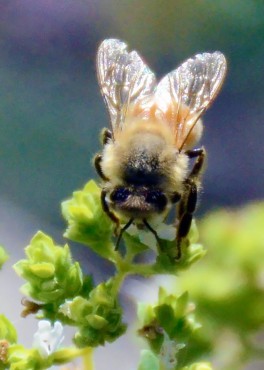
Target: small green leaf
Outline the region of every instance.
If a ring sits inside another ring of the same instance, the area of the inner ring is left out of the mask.
[[[1,314],[0,317],[0,339],[4,339],[8,341],[11,345],[12,344],[17,342],[17,335],[15,327],[12,324],[5,316]]]
[[[210,363],[206,362],[202,362],[198,363],[195,363],[191,365],[185,367],[180,370],[213,370],[213,369]]]
[[[1,245],[0,247],[0,269],[2,268],[3,264],[7,261],[9,257],[5,250]]]
[[[97,330],[100,330],[104,328],[108,323],[108,321],[103,317],[95,314],[91,314],[86,316],[86,319],[89,325],[93,328]]]
[[[31,266],[29,266],[29,270],[35,275],[38,277],[43,278],[50,278],[54,276],[55,268],[51,263],[46,263],[42,262],[44,263],[38,263]]]
[[[157,357],[152,351],[148,350],[143,350],[141,351],[140,364],[139,362],[138,370],[160,370],[159,363],[159,361]]]

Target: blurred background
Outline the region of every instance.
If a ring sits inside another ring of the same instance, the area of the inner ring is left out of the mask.
[[[226,55],[228,62],[228,74],[222,92],[204,118],[205,128],[201,144],[206,147],[208,154],[208,166],[204,176],[199,215],[216,208],[235,206],[263,198],[264,192],[264,144],[263,64],[264,54],[264,2],[260,0],[122,0],[22,0],[0,0],[0,174],[0,242],[13,254],[10,264],[23,256],[23,249],[38,228],[50,234],[60,243],[64,242],[61,236],[65,226],[61,216],[60,202],[70,196],[73,191],[83,186],[88,179],[96,175],[90,160],[100,148],[98,136],[101,129],[108,125],[108,117],[97,85],[95,69],[96,48],[103,39],[113,37],[124,39],[133,49],[137,49],[160,78],[187,58],[198,52],[220,50]],[[78,246],[74,252],[82,256],[89,269],[99,278],[106,266],[83,248]],[[9,291],[8,285],[1,280],[1,295]],[[3,311],[10,311],[10,302],[3,302]],[[17,297],[12,305],[17,306]],[[9,278],[16,281],[16,276]]]

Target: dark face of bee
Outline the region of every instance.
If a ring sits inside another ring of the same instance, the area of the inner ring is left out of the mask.
[[[139,215],[138,217],[145,217],[149,214],[156,213],[162,213],[165,209],[167,205],[168,201],[166,196],[161,190],[155,189],[151,189],[144,187],[138,188],[118,187],[110,194],[110,198],[113,203],[113,207],[120,211],[124,212],[131,215],[131,217],[135,217]]]

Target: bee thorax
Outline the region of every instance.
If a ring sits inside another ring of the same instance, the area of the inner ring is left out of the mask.
[[[163,183],[165,179],[161,169],[160,162],[157,154],[150,153],[146,150],[143,150],[132,153],[128,158],[126,164],[123,169],[123,178],[126,183],[134,185],[157,186]]]
[[[182,183],[184,179],[188,163],[188,158],[177,151],[177,150],[167,138],[166,132],[155,132],[139,130],[131,135],[127,135],[125,131],[118,139],[116,142],[107,144],[104,149],[102,163],[102,169],[105,175],[110,181],[113,187],[118,186],[121,184],[128,186],[156,188],[162,189],[168,192],[181,191]]]
[[[122,170],[123,176],[123,180],[128,184],[140,186],[160,186],[165,181],[164,164],[164,149],[166,152],[167,144],[163,137],[155,133],[147,132],[139,132],[130,138],[127,151],[126,152],[126,156]]]

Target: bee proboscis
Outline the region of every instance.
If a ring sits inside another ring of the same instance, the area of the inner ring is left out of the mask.
[[[125,43],[117,39],[107,39],[100,44],[97,56],[97,71],[100,88],[110,116],[111,130],[105,129],[103,136],[103,152],[95,156],[95,167],[102,180],[102,205],[104,210],[115,224],[118,231],[117,247],[124,231],[133,223],[143,226],[152,232],[159,242],[158,234],[151,225],[157,219],[164,219],[174,204],[178,203],[177,218],[177,232],[175,238],[177,249],[175,259],[181,258],[181,242],[188,234],[197,201],[197,196],[200,186],[200,179],[205,157],[204,147],[192,149],[200,139],[203,127],[200,117],[212,103],[221,88],[226,72],[226,60],[223,54],[218,52],[198,54],[182,63],[178,68],[169,73],[157,83],[155,76],[136,51],[129,51]],[[196,158],[193,166],[189,171],[189,162],[191,158]],[[124,225],[120,230],[120,217]]]

